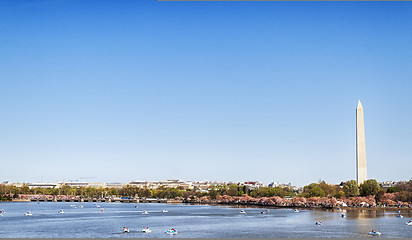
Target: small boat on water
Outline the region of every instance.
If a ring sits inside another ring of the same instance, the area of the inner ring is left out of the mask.
[[[268,212],[264,211],[261,211],[261,214],[266,214]]]
[[[294,213],[299,213],[299,210],[295,209],[294,208]]]
[[[396,210],[396,213],[400,213],[400,210]]]
[[[316,221],[315,225],[320,226],[322,225],[322,222],[320,221]]]
[[[165,209],[161,211],[164,213],[168,213],[168,210]]]
[[[129,233],[129,228],[123,227],[123,233]]]
[[[65,213],[64,212],[61,208],[58,213],[61,214]]]
[[[246,214],[246,211],[245,210],[241,210],[240,213],[242,214]]]
[[[342,209],[338,207],[337,210],[341,211],[340,210]]]
[[[97,208],[100,208],[100,205],[96,205]]]
[[[72,204],[71,203],[70,207],[75,208],[77,208],[76,205]]]
[[[104,208],[102,208],[101,207],[100,212],[104,212]]]
[[[177,234],[177,231],[176,230],[172,228],[172,229],[166,231],[165,234],[173,235]]]
[[[148,213],[145,209],[142,213],[143,215],[147,215]]]
[[[343,212],[341,215],[342,218],[346,218],[346,216]]]
[[[370,232],[369,231],[369,235],[381,235],[381,233],[377,231],[373,230]]]
[[[153,231],[149,228],[144,228],[143,227],[142,232],[147,233],[149,233]]]
[[[403,218],[403,215],[398,215],[395,217],[402,218]]]
[[[408,221],[407,223],[406,221],[406,225],[412,226],[412,221]]]
[[[28,211],[23,215],[28,216],[32,216],[32,213],[29,211]]]
[[[83,205],[79,205],[79,208],[83,208]]]
[[[4,208],[3,210],[2,208],[0,211],[0,216],[4,216],[3,215],[5,212]]]

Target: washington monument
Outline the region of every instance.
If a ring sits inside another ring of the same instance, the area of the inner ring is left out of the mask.
[[[356,110],[356,153],[357,175],[357,183],[360,184],[367,180],[367,169],[366,160],[365,139],[364,118],[363,112],[363,108],[361,103],[359,99],[359,101]]]

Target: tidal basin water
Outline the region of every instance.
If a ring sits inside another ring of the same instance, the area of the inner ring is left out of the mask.
[[[0,237],[5,238],[145,238],[163,238],[167,237],[190,238],[348,238],[371,237],[367,234],[373,229],[382,233],[381,238],[412,238],[412,226],[407,226],[406,222],[412,220],[412,211],[402,210],[403,218],[395,217],[399,214],[393,211],[345,210],[346,218],[341,217],[342,211],[322,210],[302,210],[298,213],[294,213],[292,209],[271,209],[265,214],[260,214],[266,208],[254,208],[204,205],[125,203],[88,203],[32,202],[28,203],[0,202],[0,209],[4,209],[5,213],[0,218]],[[176,229],[178,234],[174,236],[165,235],[165,231],[172,228]],[[148,227],[153,231],[150,233],[142,233],[141,229]],[[123,233],[122,227],[129,227],[130,233]],[[315,225],[315,221],[322,221],[322,226]],[[24,216],[27,211],[31,212],[33,216]],[[247,214],[239,213],[243,208]],[[148,211],[147,215],[141,214],[144,210]],[[165,209],[169,210],[166,214],[161,211]],[[57,213],[61,208],[65,213]]]

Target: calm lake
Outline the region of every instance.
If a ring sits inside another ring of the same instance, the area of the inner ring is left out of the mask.
[[[221,206],[171,204],[121,203],[96,203],[76,203],[32,202],[28,203],[0,202],[0,209],[4,209],[5,213],[0,218],[0,237],[5,238],[161,238],[169,237],[164,231],[173,228],[179,233],[174,237],[183,238],[348,238],[371,237],[367,234],[373,229],[382,233],[381,238],[412,238],[412,226],[407,226],[406,222],[412,220],[412,211],[402,210],[403,218],[395,217],[399,214],[392,211],[345,211],[346,218],[341,217],[342,211],[322,210],[300,210],[297,214],[291,209],[270,209],[264,214],[260,214],[265,208],[243,208]],[[145,227],[149,227],[153,232],[142,234],[141,230]],[[129,227],[130,233],[123,233],[122,227]],[[315,225],[315,221],[322,221],[322,226]],[[24,216],[27,211],[31,212],[33,216]],[[146,215],[141,214],[145,209],[149,213]],[[239,213],[242,209],[246,210],[246,214]],[[61,208],[65,213],[58,213]],[[165,209],[169,211],[166,213],[161,211]]]

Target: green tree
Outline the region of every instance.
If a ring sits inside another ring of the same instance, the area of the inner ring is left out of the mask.
[[[310,190],[310,197],[324,197],[325,195],[325,193],[323,189],[319,186],[316,186],[311,189]]]
[[[346,197],[355,197],[359,195],[359,188],[357,182],[355,180],[351,180],[346,182],[345,183],[343,187],[343,191]]]
[[[219,194],[219,192],[217,188],[215,187],[213,187],[213,188],[209,190],[208,194],[212,199],[216,199],[216,198]]]
[[[334,197],[339,199],[340,198],[341,198],[346,195],[345,194],[343,191],[339,191]]]
[[[325,192],[324,191],[319,185],[320,184],[314,183],[312,183],[304,187],[304,190],[302,196],[307,197],[323,197],[325,196]]]
[[[119,193],[117,189],[115,188],[108,188],[107,191],[108,191],[108,195],[112,196],[116,196],[120,194]]]
[[[375,196],[375,198],[378,203],[379,200],[380,202],[383,197],[385,193],[386,192],[382,189],[380,189]]]
[[[360,185],[359,190],[361,196],[364,196],[377,195],[380,189],[380,187],[378,183],[375,179],[371,179],[367,180],[363,183]]]
[[[389,187],[386,192],[389,193],[399,192],[397,191],[399,190],[395,187]]]
[[[408,202],[412,202],[412,180],[409,181],[409,182],[396,185],[395,188],[396,188],[396,192],[399,192],[399,195],[398,195],[396,200],[399,201]]]
[[[82,186],[81,186],[77,188],[76,191],[76,195],[81,197],[85,197],[86,192],[86,188]]]
[[[65,195],[75,195],[76,193],[76,188],[72,187],[68,185],[63,185],[65,186],[62,186],[60,190],[60,194]]]
[[[412,192],[405,191],[401,191],[399,195],[398,195],[396,199],[397,201],[408,202],[412,202]]]
[[[326,196],[330,197],[336,195],[339,191],[340,190],[338,186],[334,185],[328,184],[324,181],[322,181],[319,183],[319,187],[324,191]]]
[[[139,193],[139,188],[135,186],[127,185],[125,186],[121,189],[120,188],[119,193],[121,196],[128,197],[133,197],[137,194]],[[161,187],[160,189],[162,189]]]
[[[21,189],[21,193],[24,194],[29,194],[30,193],[30,189],[28,185],[29,184],[24,184],[19,188]]]
[[[235,184],[231,184],[230,186],[229,184],[229,189],[227,191],[227,195],[234,196],[238,196],[239,194],[239,186]]]
[[[278,186],[276,187],[263,187],[258,189],[260,194],[259,196],[264,197],[262,196],[269,197],[277,196],[281,197],[290,196],[294,196],[295,194],[295,192],[291,189],[287,187],[282,188]],[[256,195],[258,194],[253,194]],[[256,191],[255,189],[254,191]]]
[[[268,188],[266,187],[261,187],[250,191],[250,196],[255,197],[263,197],[267,196],[268,192]]]

